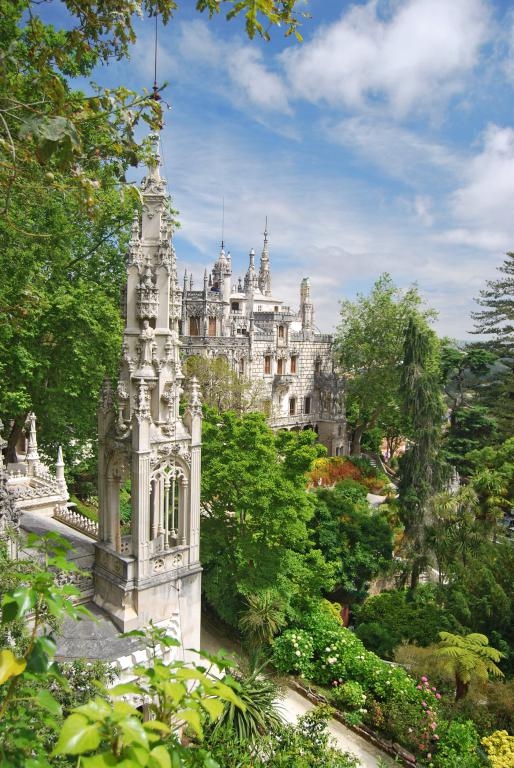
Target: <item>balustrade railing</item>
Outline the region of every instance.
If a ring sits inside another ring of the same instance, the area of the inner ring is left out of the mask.
[[[76,510],[58,504],[54,510],[54,518],[94,539],[98,539],[99,531],[98,522],[89,519]]]

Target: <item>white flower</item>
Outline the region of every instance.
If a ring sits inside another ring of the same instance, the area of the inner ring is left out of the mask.
[[[300,650],[296,650],[295,653],[297,656],[301,656],[301,652]]]

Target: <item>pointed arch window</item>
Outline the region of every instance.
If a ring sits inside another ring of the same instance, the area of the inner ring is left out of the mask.
[[[186,506],[188,481],[183,470],[174,464],[167,463],[154,472],[151,478],[150,493],[150,541],[162,536],[164,548],[186,543]]]

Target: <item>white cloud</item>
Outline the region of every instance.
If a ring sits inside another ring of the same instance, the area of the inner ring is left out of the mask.
[[[428,111],[462,89],[464,76],[477,64],[481,47],[489,33],[489,16],[485,0],[405,0],[395,3],[388,19],[381,16],[382,5],[376,0],[370,0],[365,5],[353,6],[334,24],[320,28],[312,41],[297,49],[288,50],[281,56],[294,92],[299,96],[313,102],[325,101],[336,106],[358,107],[379,105],[382,110],[386,104],[396,115],[404,115],[416,110]]]
[[[220,75],[227,80],[222,87],[224,97],[238,104],[250,105],[260,110],[291,114],[287,91],[283,81],[277,74],[266,67],[260,50],[250,45],[242,45],[238,42],[223,40],[215,37],[204,21],[195,20],[181,25],[179,52],[186,61],[188,66],[199,66],[203,68],[207,82],[215,82]]]
[[[440,179],[442,171],[451,175],[459,173],[462,165],[462,159],[457,152],[450,150],[441,143],[428,140],[422,135],[401,127],[389,121],[361,116],[346,119],[329,126],[327,130],[330,139],[357,152],[368,162],[383,170],[391,177],[415,185],[420,182],[425,186],[430,178],[432,182],[436,176]]]
[[[413,201],[413,206],[414,212],[422,224],[428,227],[432,226],[433,222],[432,207],[432,201],[429,196],[423,195],[416,195]]]
[[[511,247],[514,243],[514,129],[490,124],[483,134],[483,148],[466,165],[461,186],[450,197],[450,208],[456,227],[443,234],[442,239],[450,243],[474,245],[483,248],[504,250]]]
[[[268,71],[263,64],[261,52],[247,47],[238,46],[234,48],[226,62],[227,71],[234,85],[240,88],[249,102],[259,108],[291,114],[286,90],[282,81],[276,74]]]

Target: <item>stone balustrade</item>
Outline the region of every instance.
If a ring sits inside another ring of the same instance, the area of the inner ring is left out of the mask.
[[[92,538],[97,539],[99,534],[98,522],[89,519],[76,510],[66,506],[60,505],[56,505],[54,512],[54,518],[75,529],[87,535]]]

